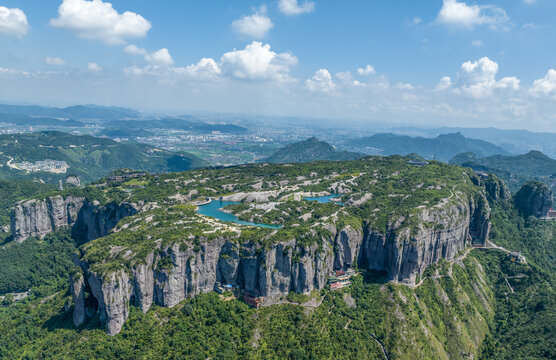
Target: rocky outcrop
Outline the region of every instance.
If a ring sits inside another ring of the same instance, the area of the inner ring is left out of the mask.
[[[193,246],[189,240],[159,247],[144,259],[132,265],[102,272],[96,263],[87,263],[86,248],[78,262],[85,280],[84,286],[78,281],[72,283],[77,315],[73,316],[77,326],[82,322],[82,308],[78,290],[85,288],[98,302],[97,311],[109,335],[118,334],[128,315],[130,303],[145,312],[154,304],[167,307],[173,307],[186,298],[212,291],[217,283],[236,284],[240,289],[263,297],[263,305],[269,305],[281,301],[291,292],[307,294],[314,290],[322,290],[333,271],[353,267],[385,271],[389,280],[412,285],[428,266],[442,259],[453,260],[457,252],[465,247],[469,239],[470,224],[487,229],[479,236],[488,236],[488,218],[491,212],[483,194],[475,200],[445,202],[433,208],[423,208],[413,226],[408,226],[405,218],[399,218],[388,224],[386,232],[375,229],[369,224],[357,229],[349,224],[338,230],[331,224],[325,225],[318,238],[312,245],[303,245],[294,239],[265,247],[253,242],[240,243],[236,240],[222,237],[211,239],[199,239],[199,245]]]
[[[70,275],[70,292],[72,296],[75,306],[73,314],[73,321],[75,326],[79,326],[84,323],[86,319],[85,304],[85,282],[82,273],[78,272],[77,273]]]
[[[531,216],[542,217],[547,216],[549,210],[552,206],[553,202],[553,194],[550,188],[546,184],[536,181],[530,181],[523,186],[516,195],[515,200],[516,206],[522,215],[526,217]]]
[[[366,228],[360,255],[360,265],[365,268],[386,271],[390,280],[414,286],[417,275],[421,276],[428,266],[435,263],[441,259],[452,261],[458,251],[462,249],[469,243],[470,231],[476,232],[477,240],[483,243],[487,240],[490,228],[490,209],[485,198],[481,196],[478,200],[471,199],[469,203],[459,202],[441,209],[424,209],[417,217],[416,226],[401,226],[406,219],[399,219],[395,222],[389,223],[385,232],[381,232],[371,227]]]
[[[120,204],[112,203],[102,206],[85,198],[83,202],[72,230],[73,237],[82,243],[108,235],[121,219],[137,214],[139,211],[138,207],[134,204],[124,202]]]
[[[487,196],[494,201],[503,200],[503,201],[511,199],[511,192],[503,181],[499,178],[493,174],[490,174],[488,178],[484,181],[484,185],[486,192]]]
[[[53,196],[42,200],[34,199],[18,203],[10,212],[11,226],[14,241],[20,243],[31,236],[43,237],[47,234],[66,226],[72,226],[72,231],[76,238],[84,242],[107,235],[114,226],[124,217],[136,214],[138,210],[136,206],[128,203],[116,204],[112,203],[105,206],[101,206],[82,197],[71,197]]]
[[[12,209],[10,214],[11,222],[11,229],[14,241],[20,243],[31,236],[43,237],[47,234],[61,227],[74,224],[76,222],[78,214],[84,202],[84,198],[54,196],[43,200],[34,199],[21,202]]]

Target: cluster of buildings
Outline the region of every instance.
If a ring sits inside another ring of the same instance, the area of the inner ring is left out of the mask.
[[[355,270],[350,268],[344,271],[343,270],[335,271],[334,275],[329,278],[328,283],[330,286],[331,290],[336,290],[341,289],[347,287],[351,285],[351,280],[350,282],[351,277],[356,275]]]
[[[216,282],[214,289],[217,293],[221,294],[228,293],[232,293],[238,298],[242,298],[245,303],[252,307],[257,309],[261,306],[264,301],[264,297],[257,293],[253,291],[245,290],[240,289],[238,285],[234,284],[226,284]]]
[[[57,174],[61,174],[65,173],[69,169],[69,165],[64,161],[60,161],[48,159],[42,161],[38,161],[34,163],[28,162],[27,161],[13,164],[12,167],[16,169],[23,170],[30,172],[39,172],[37,171],[49,172]]]
[[[509,260],[512,262],[516,262],[520,264],[526,264],[526,258],[519,252],[510,252],[508,255]]]

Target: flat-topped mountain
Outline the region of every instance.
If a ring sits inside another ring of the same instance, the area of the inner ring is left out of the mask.
[[[463,152],[472,152],[477,154],[482,157],[499,154],[508,154],[505,150],[491,143],[481,140],[467,138],[460,133],[440,135],[434,138],[414,137],[386,133],[384,134],[376,134],[369,137],[354,139],[350,140],[349,146],[359,148],[363,151],[366,148],[371,148],[382,155],[407,155],[413,153],[418,154],[427,159],[434,159],[447,162],[456,155]]]
[[[78,136],[60,132],[49,131],[37,133],[0,135],[0,178],[7,179],[35,179],[50,183],[57,183],[59,179],[64,179],[69,175],[76,175],[85,183],[95,180],[108,174],[115,169],[124,168],[153,172],[182,171],[202,166],[201,160],[190,154],[184,153],[174,153],[162,150],[149,145],[134,143],[120,143],[109,139],[90,136]]]
[[[135,178],[132,183],[114,179],[101,186],[90,186],[20,203],[12,210],[11,229],[15,242],[22,242],[33,236],[41,237],[69,225],[86,244],[80,248],[76,264],[80,270],[72,274],[72,290],[75,302],[74,320],[78,326],[88,319],[84,298],[92,295],[96,300],[101,320],[111,336],[118,333],[129,315],[129,303],[134,304],[146,311],[154,304],[171,307],[188,297],[212,291],[217,283],[234,284],[248,293],[257,294],[262,304],[272,305],[290,293],[307,294],[322,290],[333,272],[355,267],[384,271],[388,280],[414,285],[428,266],[442,259],[450,261],[472,241],[485,244],[489,236],[490,209],[486,195],[486,182],[500,182],[494,177],[483,181],[470,170],[437,162],[419,166],[403,157],[372,157],[354,161],[273,165],[268,163],[247,165],[224,169],[208,169]],[[245,219],[259,223],[280,224],[281,228],[258,227],[223,221],[197,213],[195,203],[205,202],[207,197],[243,203],[228,210]],[[330,195],[339,194],[341,203],[305,201],[305,197]],[[501,189],[501,183],[487,187]]]
[[[335,161],[352,160],[357,159],[363,156],[362,154],[345,151],[338,151],[331,145],[326,142],[320,140],[315,137],[312,137],[304,141],[289,144],[275,152],[274,154],[264,160],[265,162],[274,163],[298,163],[309,162],[319,160],[328,160]]]

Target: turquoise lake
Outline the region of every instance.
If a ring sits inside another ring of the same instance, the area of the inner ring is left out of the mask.
[[[228,213],[222,211],[221,209],[229,205],[235,205],[240,204],[240,202],[224,201],[218,200],[214,200],[209,203],[204,205],[199,206],[198,212],[199,214],[215,218],[225,222],[233,222],[238,224],[243,225],[255,226],[265,228],[279,229],[283,227],[280,225],[275,225],[256,223],[239,220],[235,215]]]
[[[333,202],[332,199],[337,198],[341,196],[340,194],[334,194],[325,196],[317,197],[306,197],[303,199],[310,201],[316,201],[320,203],[326,203]],[[342,204],[338,202],[334,202],[340,204],[340,205]]]
[[[242,225],[255,226],[264,228],[281,229],[282,225],[276,225],[257,223],[242,221],[232,214],[224,212],[221,209],[229,205],[233,205],[242,204],[239,202],[214,200],[207,204],[199,206],[197,211],[199,214],[215,218],[225,222],[233,222]],[[332,202],[332,199],[342,196],[339,194],[332,194],[332,195],[317,197],[306,197],[305,200],[312,201],[316,201],[320,203],[325,203]],[[340,205],[343,205],[338,202],[334,202]]]

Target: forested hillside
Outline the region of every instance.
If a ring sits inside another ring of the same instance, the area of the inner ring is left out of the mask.
[[[538,151],[531,151],[530,153],[514,156],[506,156],[500,155],[485,157],[480,157],[473,153],[465,153],[459,154],[449,161],[450,163],[473,168],[476,170],[490,172],[494,173],[505,181],[513,192],[517,191],[526,181],[534,179],[541,181],[552,187],[556,184],[556,160],[553,159]]]
[[[468,169],[436,162],[421,167],[409,164],[407,157],[373,158],[347,162],[324,162],[290,165],[256,164],[224,169],[209,169],[145,177],[107,186],[93,186],[61,192],[64,198],[85,196],[110,209],[125,203],[155,203],[160,206],[126,218],[119,223],[114,234],[82,244],[77,253],[98,273],[124,270],[154,250],[160,260],[152,269],[170,275],[177,264],[156,246],[163,242],[176,253],[190,250],[192,254],[202,254],[225,236],[234,238],[230,248],[262,243],[258,255],[294,237],[300,244],[289,243],[293,263],[311,267],[304,257],[313,247],[318,255],[347,256],[355,241],[351,239],[363,216],[385,232],[399,216],[411,218],[406,224],[416,243],[419,231],[438,231],[459,224],[418,222],[413,209],[457,208],[460,197],[478,196],[471,201],[487,201],[479,211],[491,211],[491,241],[511,251],[521,251],[528,263],[513,262],[505,251],[489,248],[462,247],[449,262],[443,258],[427,267],[412,283],[403,284],[389,281],[389,272],[370,270],[364,262],[352,263],[358,273],[347,287],[333,292],[330,285],[304,293],[291,292],[275,304],[254,309],[226,294],[211,292],[189,297],[168,308],[155,304],[145,313],[129,299],[129,316],[119,334],[110,337],[104,330],[103,320],[94,310],[98,303],[91,294],[85,296],[86,321],[76,329],[73,324],[74,307],[66,279],[84,270],[72,266],[72,254],[78,245],[66,227],[39,240],[31,236],[20,244],[4,244],[0,251],[0,292],[31,290],[31,297],[17,303],[6,300],[0,310],[0,327],[6,331],[0,339],[0,359],[26,358],[201,359],[385,359],[437,358],[442,359],[540,359],[556,357],[555,250],[556,222],[523,215],[497,177],[481,179]],[[230,190],[230,183],[240,196],[270,196],[275,207],[262,215],[260,205],[268,202],[255,199],[227,209],[266,222],[279,221],[284,227],[278,230],[236,227],[198,216],[192,201]],[[325,191],[330,186],[343,188],[342,204],[312,202],[296,196],[297,186],[308,193]],[[326,238],[335,229],[318,225],[331,219],[344,233],[344,243],[338,241],[340,248],[326,250]],[[228,269],[235,260],[233,251],[223,250],[217,257]],[[278,187],[276,179],[289,182],[284,189],[266,191],[252,187]],[[378,208],[383,209],[376,217],[366,215]],[[320,176],[306,183],[306,176],[316,173]],[[299,217],[308,212],[313,216],[303,222]],[[189,266],[203,266],[189,258]],[[235,238],[233,233],[241,229],[243,236]],[[247,258],[252,255],[244,251],[240,257]],[[271,271],[276,277],[282,270]],[[208,230],[210,241],[204,235]]]
[[[369,137],[362,138],[350,139],[346,144],[353,148],[359,148],[361,152],[366,148],[374,149],[377,154],[384,155],[395,155],[393,154],[406,155],[415,153],[427,159],[434,159],[447,162],[456,155],[463,152],[473,152],[482,157],[499,154],[508,154],[505,150],[491,143],[481,140],[464,137],[460,132],[456,134],[443,134],[434,138],[412,137],[403,135],[389,134],[376,134]]]
[[[78,175],[84,183],[90,182],[108,174],[115,169],[124,168],[153,172],[182,171],[198,167],[202,165],[201,161],[193,155],[185,153],[174,153],[158,149],[151,146],[137,143],[119,143],[109,139],[89,136],[77,136],[59,132],[43,132],[26,134],[0,135],[0,161],[3,165],[0,169],[0,178],[7,179],[39,179],[49,183],[57,184],[59,179],[64,179],[69,175]],[[16,164],[24,162],[34,163],[45,160],[51,160],[64,161],[69,167],[65,172],[60,174],[44,171],[30,172],[18,169]]]
[[[314,137],[313,137],[303,141],[289,144],[275,152],[274,154],[264,160],[265,161],[271,163],[289,163],[287,162],[298,163],[309,162],[319,160],[344,161],[356,159],[361,157],[364,155],[362,154],[345,151],[338,151],[331,145]]]

